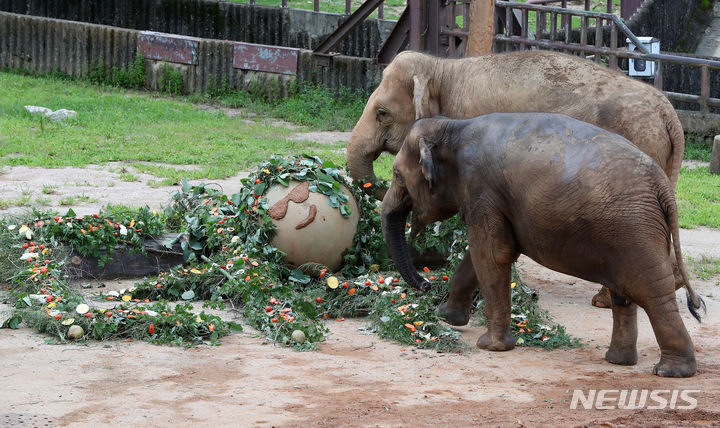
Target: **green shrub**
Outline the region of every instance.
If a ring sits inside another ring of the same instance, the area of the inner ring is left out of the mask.
[[[710,161],[713,142],[713,137],[699,136],[693,133],[688,133],[686,136],[686,141],[684,159],[698,160],[703,161]]]
[[[183,77],[181,72],[172,68],[168,65],[164,64],[161,71],[158,83],[158,90],[165,93],[176,95],[182,95],[185,91]]]
[[[134,89],[140,89],[146,86],[145,57],[140,53],[138,53],[132,63],[128,64],[128,67],[124,69],[119,69],[115,67],[110,67],[101,60],[91,64],[89,68],[87,78],[92,82],[98,84]]]

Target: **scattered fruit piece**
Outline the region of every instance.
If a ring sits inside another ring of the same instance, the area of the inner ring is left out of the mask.
[[[305,342],[306,338],[306,336],[304,332],[300,330],[294,330],[291,335],[291,340],[295,342],[300,344]]]
[[[82,327],[78,325],[71,325],[68,330],[67,335],[68,339],[75,340],[80,338],[84,335],[84,331]]]

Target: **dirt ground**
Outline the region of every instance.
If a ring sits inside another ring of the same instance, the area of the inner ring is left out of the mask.
[[[404,347],[359,330],[366,324],[361,318],[328,323],[330,334],[315,352],[298,352],[268,343],[249,328],[223,339],[220,347],[175,348],[138,342],[89,343],[82,345],[48,345],[45,337],[26,328],[0,330],[0,426],[196,426],[208,424],[219,426],[337,427],[354,426],[406,427],[411,426],[671,426],[720,425],[720,278],[692,281],[697,292],[705,297],[708,314],[701,325],[691,318],[685,306],[685,294],[678,292],[679,308],[695,344],[699,372],[689,379],[669,379],[653,376],[650,371],[659,358],[659,350],[645,313],[639,315],[638,365],[632,367],[616,366],[603,361],[611,333],[611,311],[589,306],[597,285],[547,270],[524,257],[518,264],[528,285],[539,290],[541,306],[587,345],[579,349],[546,350],[520,347],[509,352],[495,353],[472,348],[464,353],[441,353]],[[119,181],[120,164],[75,169],[43,170],[20,167],[6,168],[0,176],[0,194],[6,199],[24,191],[36,198],[45,184],[56,186],[48,197],[52,208],[64,211],[58,204],[63,197],[87,195],[74,210],[80,214],[93,213],[108,202],[159,207],[168,201],[172,187],[152,188],[145,183],[153,177],[137,174],[141,181],[129,183]],[[570,410],[570,401],[576,388],[587,395],[590,389],[635,390],[693,390],[698,404],[695,410],[646,409],[636,410]],[[684,254],[720,258],[720,232],[707,229],[680,232]],[[485,328],[473,325],[459,329],[468,343],[472,345]],[[240,187],[238,177],[217,181],[228,194]],[[107,287],[127,287],[127,281],[106,281]],[[0,318],[4,318],[10,306],[0,304]],[[19,208],[0,213],[5,216]]]

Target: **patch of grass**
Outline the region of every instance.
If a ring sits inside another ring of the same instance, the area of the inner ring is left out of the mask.
[[[39,206],[46,206],[50,205],[51,201],[51,199],[46,197],[39,196],[35,199],[35,203]]]
[[[111,87],[98,87],[88,83],[48,76],[36,77],[0,72],[0,85],[3,89],[0,106],[0,166],[77,167],[114,161],[141,162],[200,166],[192,170],[158,167],[152,171],[156,176],[180,181],[184,178],[193,179],[213,179],[231,176],[277,153],[290,155],[310,152],[339,164],[345,164],[345,156],[330,145],[292,141],[285,139],[294,131],[287,128],[248,123],[221,113],[202,111],[190,103],[176,100],[158,99],[145,94],[131,93]],[[26,104],[41,105],[53,109],[70,108],[79,112],[78,117],[71,121],[44,123],[42,131],[35,118],[24,110]],[[317,114],[331,116],[330,110],[348,102],[339,101],[324,110],[316,109]],[[352,127],[357,117],[344,120],[344,126]],[[365,100],[356,100],[357,106],[362,105]],[[359,115],[359,109],[355,107],[354,114]],[[316,98],[314,104],[322,104]]]
[[[163,64],[158,82],[158,88],[160,92],[162,92],[173,95],[180,95],[186,92],[185,91],[183,77],[181,72],[172,68],[167,64]]]
[[[60,199],[59,204],[62,206],[70,206],[75,205],[76,201],[74,197],[70,196],[68,196]]]
[[[406,5],[406,0],[384,0],[384,19],[398,20]],[[326,1],[320,2],[320,12],[343,14],[345,13],[345,1]],[[313,10],[313,2],[305,0],[288,0],[287,4],[289,8]],[[279,0],[257,0],[257,4],[264,6],[280,7],[282,2]],[[351,5],[351,13],[355,11],[365,0],[352,0]],[[230,0],[234,2],[247,4],[249,0]],[[370,15],[370,18],[377,18],[377,10]]]
[[[681,228],[691,228],[699,226],[705,226],[715,228],[720,228],[720,175],[709,174],[709,167],[686,168],[682,167],[676,190],[676,195],[679,211],[679,223]]]
[[[7,199],[0,199],[0,210],[4,210],[13,207],[19,207],[28,205],[30,203],[32,195],[28,192],[24,191],[21,196],[13,198]]]
[[[156,188],[168,186],[173,186],[179,184],[177,180],[170,178],[164,178],[166,179],[158,180],[148,180],[147,185],[153,188]]]
[[[43,185],[41,192],[45,195],[54,194],[56,189],[59,187],[56,185]]]
[[[711,158],[712,147],[714,138],[706,136],[699,136],[690,132],[686,137],[684,159],[704,161],[709,162]]]
[[[246,109],[250,112],[260,115],[266,115],[282,119],[297,124],[303,125],[322,130],[351,130],[356,124],[362,113],[369,94],[364,91],[354,91],[344,87],[336,91],[319,86],[307,85],[285,98],[280,98],[269,100],[252,92],[241,91],[217,92],[212,95],[199,95],[190,96],[190,100],[216,103],[226,107]]]
[[[315,127],[326,130],[341,129],[352,129],[361,115],[365,106],[367,95],[344,88],[335,93],[325,88],[317,87],[304,87],[299,93],[294,96],[282,99],[274,107],[271,111],[279,117],[292,122]]]
[[[94,203],[98,202],[98,198],[93,198],[83,193],[84,194],[73,196],[68,196],[61,198],[59,202],[61,206],[71,206],[80,203]]]
[[[119,175],[121,181],[126,182],[133,182],[140,181],[138,177],[135,175],[129,172],[124,172]]]
[[[87,79],[94,83],[133,89],[140,89],[146,86],[145,57],[139,52],[133,62],[129,64],[126,69],[120,69],[108,66],[103,61],[98,61],[90,66],[88,72]]]
[[[702,279],[707,280],[720,275],[720,259],[712,259],[706,256],[701,256],[700,260],[685,256],[686,261],[694,275]]]

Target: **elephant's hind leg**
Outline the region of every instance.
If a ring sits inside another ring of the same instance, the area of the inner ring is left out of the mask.
[[[675,283],[672,271],[667,262],[667,273],[661,279],[649,284],[646,295],[633,298],[646,312],[648,316],[661,351],[660,361],[654,366],[653,373],[659,376],[668,377],[690,377],[697,371],[697,365],[694,353],[694,346],[681,318],[675,298]]]
[[[440,305],[437,310],[438,315],[448,323],[455,326],[461,326],[466,325],[469,321],[473,296],[479,285],[470,255],[468,254],[461,262],[456,269],[452,277],[448,300]]]
[[[607,361],[614,364],[625,365],[636,365],[638,357],[636,344],[637,342],[637,305],[628,301],[613,292],[609,291],[611,297],[610,301],[613,314],[613,327],[610,347],[605,356]]]
[[[674,292],[653,301],[645,308],[653,328],[657,340],[661,350],[661,360],[653,367],[653,373],[659,376],[668,377],[688,377],[694,375],[697,369],[697,365],[694,353],[694,346],[681,318],[678,309]]]

